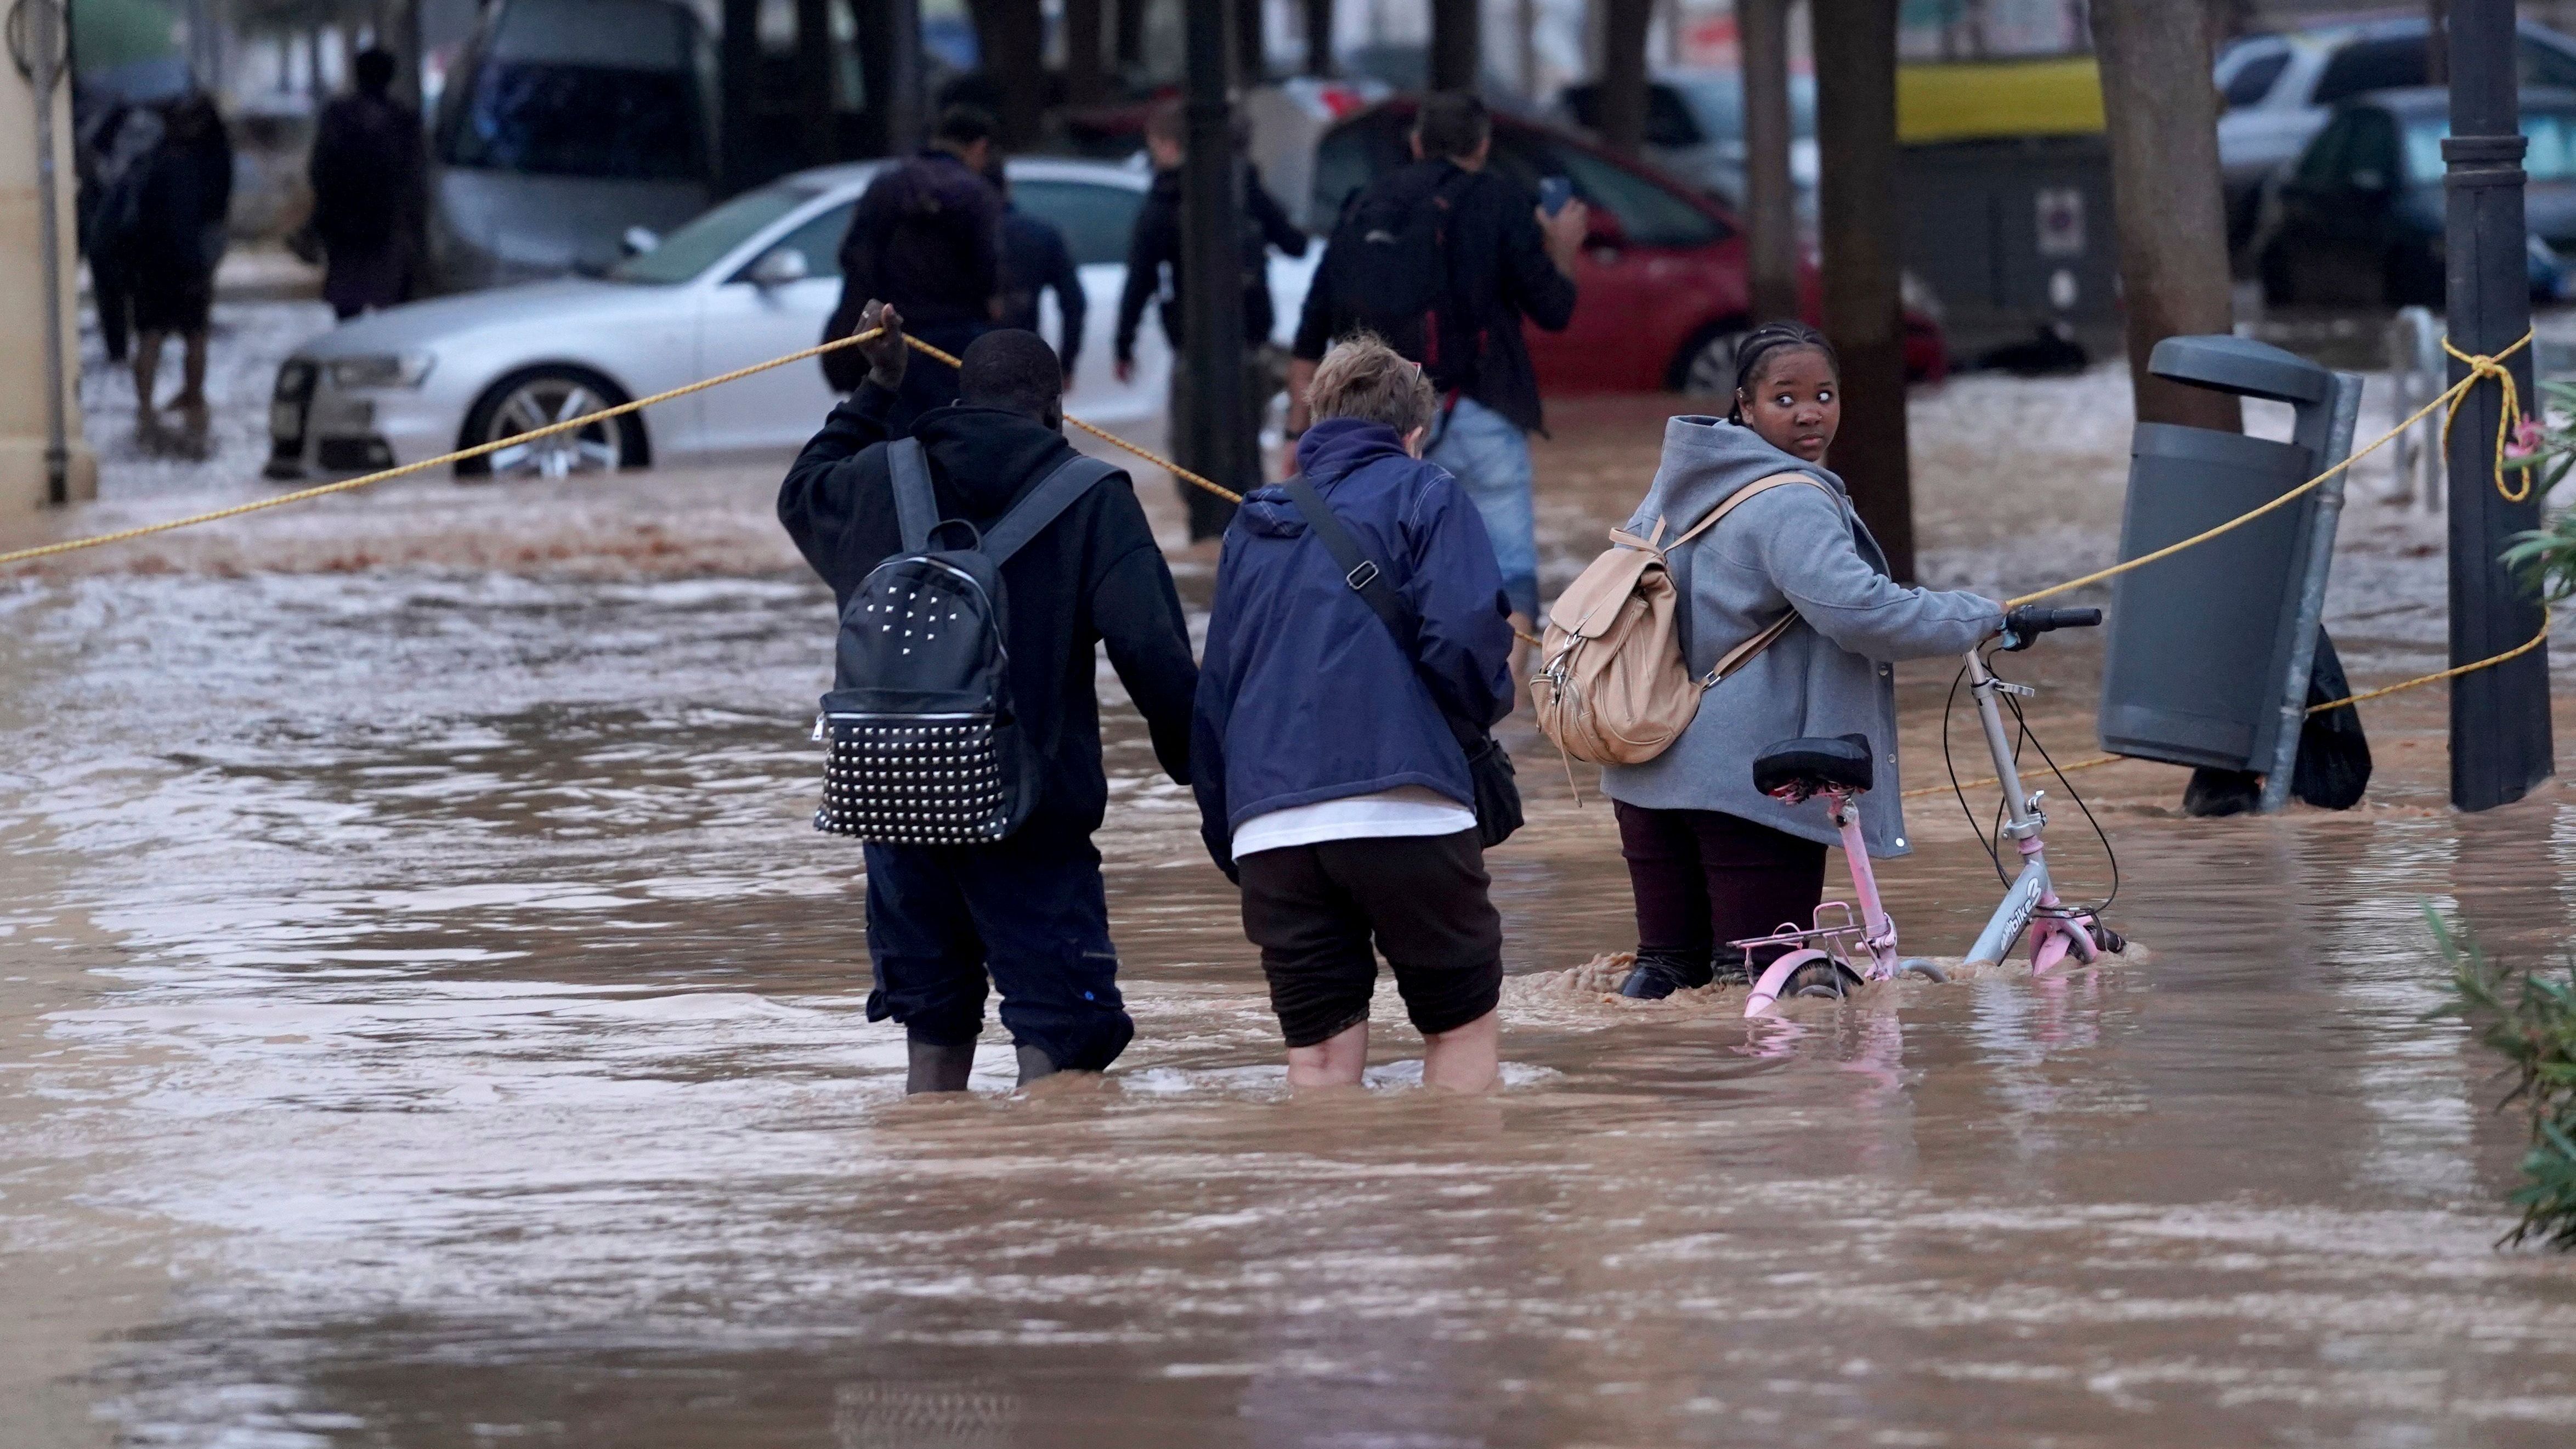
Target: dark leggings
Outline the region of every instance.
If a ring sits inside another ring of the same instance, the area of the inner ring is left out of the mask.
[[[1695,971],[1708,967],[1725,942],[1770,934],[1784,924],[1807,927],[1822,895],[1826,846],[1737,817],[1713,811],[1647,809],[1617,802],[1615,810],[1635,898],[1639,959],[1658,958]],[[1773,951],[1752,965],[1767,965]]]

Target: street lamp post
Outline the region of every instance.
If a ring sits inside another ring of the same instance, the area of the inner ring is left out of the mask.
[[[1230,488],[1246,492],[1258,471],[1245,381],[1240,220],[1241,197],[1229,115],[1230,23],[1235,6],[1211,3],[1186,6],[1186,154],[1183,164],[1183,263],[1185,348],[1174,365],[1188,369],[1187,414],[1172,421],[1186,441],[1182,461]]]
[[[2506,362],[2521,398],[2533,398],[2531,348],[2515,346],[2531,326],[2518,87],[2516,20],[2512,0],[2453,0],[2449,39],[2451,136],[2445,140],[2448,328],[2454,348],[2473,357],[2514,353]],[[2539,526],[2541,503],[2530,474],[2506,473],[2507,490],[2496,487],[2495,452],[2503,387],[2488,380],[2471,388],[2448,436],[2450,658],[2455,667],[2500,654],[2531,638],[2543,625],[2544,609],[2498,562],[2512,535]],[[2554,771],[2546,645],[2504,664],[2458,677],[2451,685],[2451,794],[2454,807],[2475,812],[2516,800]],[[2468,375],[2467,365],[2454,358],[2450,375],[2454,384]]]

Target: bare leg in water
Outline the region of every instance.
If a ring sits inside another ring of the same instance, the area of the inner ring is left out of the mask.
[[[1482,1093],[1498,1083],[1499,1012],[1490,1012],[1475,1020],[1445,1033],[1427,1034],[1423,1074],[1424,1086],[1466,1093]],[[1360,1086],[1367,1059],[1367,1021],[1362,1021],[1318,1044],[1289,1048],[1288,1078],[1292,1089]]]

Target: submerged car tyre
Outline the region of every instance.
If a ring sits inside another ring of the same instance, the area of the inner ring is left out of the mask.
[[[556,422],[567,421],[628,400],[622,390],[593,372],[568,366],[542,366],[506,376],[487,389],[468,412],[458,446],[471,447],[515,437]],[[459,477],[555,478],[645,466],[649,460],[643,427],[635,413],[507,446],[456,465]]]
[[[1736,387],[1738,353],[1750,327],[1743,319],[1731,319],[1710,326],[1695,337],[1676,361],[1670,385],[1673,390],[1692,395],[1731,396]]]

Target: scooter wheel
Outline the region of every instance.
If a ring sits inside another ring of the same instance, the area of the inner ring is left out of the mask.
[[[1934,983],[1945,983],[1948,979],[1946,972],[1939,966],[1927,960],[1916,958],[1903,961],[1899,968],[1899,974],[1916,976]]]
[[[2128,943],[2123,935],[2105,925],[2097,922],[2094,927],[2096,943],[2101,950],[2114,954],[2124,953]]]
[[[1842,972],[1829,962],[1818,962],[1798,969],[1783,985],[1781,997],[1839,999],[1846,994]]]

